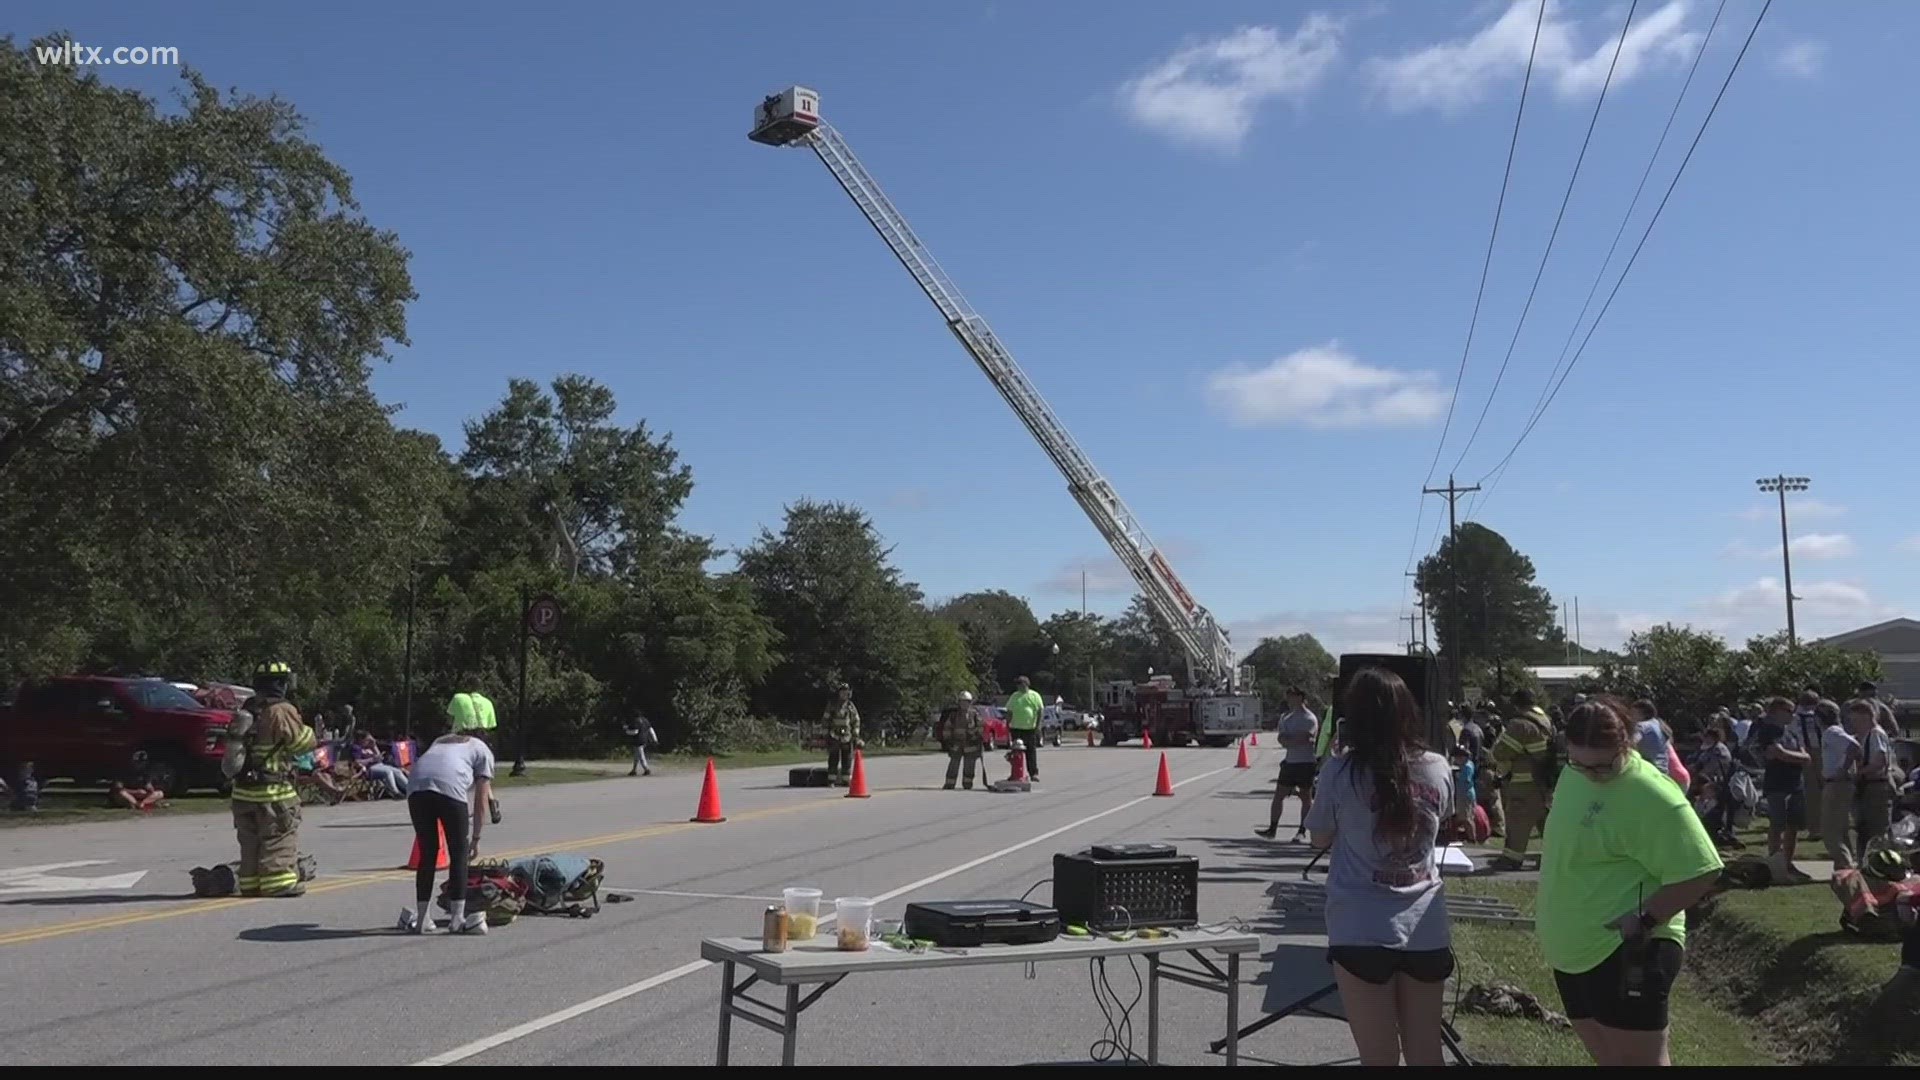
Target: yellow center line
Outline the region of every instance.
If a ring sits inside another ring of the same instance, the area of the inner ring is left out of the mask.
[[[0,933],[0,947],[31,943],[90,931],[110,929],[216,911],[253,903],[284,903],[286,898],[227,897],[173,907],[85,919]],[[488,859],[509,859],[576,850],[679,833],[712,826],[691,822],[673,822],[567,841],[488,854]],[[378,882],[390,882],[412,878],[414,870],[397,869],[351,875],[310,884],[305,894],[309,896],[348,889]],[[755,810],[728,816],[729,823],[759,820],[845,803],[841,800],[824,800]],[[898,789],[872,792],[875,797],[898,793]]]

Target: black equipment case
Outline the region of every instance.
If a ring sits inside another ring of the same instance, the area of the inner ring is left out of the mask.
[[[1178,855],[1170,845],[1125,845],[1107,849],[1097,848],[1072,854],[1055,853],[1052,891],[1056,907],[1067,924],[1101,932],[1148,928],[1180,928],[1198,925],[1198,858]]]
[[[1046,943],[1058,937],[1062,925],[1059,913],[1052,908],[1019,900],[957,900],[911,903],[905,908],[903,930],[909,938],[932,941],[939,947],[971,947],[992,944],[1016,945]]]

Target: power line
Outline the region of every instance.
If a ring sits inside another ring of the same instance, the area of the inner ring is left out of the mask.
[[[1598,270],[1560,352],[1529,413],[1529,423],[1539,413],[1573,347],[1574,341],[1610,266],[1667,141],[1725,11],[1727,0],[1721,0],[1692,62],[1671,110],[1601,266]],[[1505,465],[1498,467],[1486,492],[1469,500],[1468,516],[1470,520],[1505,474]]]
[[[1421,483],[1423,487],[1430,483],[1443,451],[1461,388],[1483,300],[1506,196],[1508,192],[1533,71],[1547,0],[1541,0],[1520,95],[1501,184],[1465,343],[1442,430],[1428,472]],[[1424,492],[1418,503],[1418,511],[1405,568],[1411,569],[1417,549],[1426,505]]]
[[[1622,26],[1603,86],[1596,99],[1584,137],[1549,236],[1507,350],[1475,424],[1453,467],[1458,471],[1482,428],[1511,361],[1547,266],[1589,148],[1637,7],[1638,0],[1633,0]]]
[[[1499,462],[1482,477],[1482,481],[1507,465],[1523,444],[1565,384],[1610,308],[1662,214],[1701,141],[1770,8],[1773,0],[1767,0],[1753,24],[1667,189],[1609,294],[1550,393]]]

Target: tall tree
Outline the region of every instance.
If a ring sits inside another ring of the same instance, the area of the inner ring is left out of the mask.
[[[1014,667],[1029,666],[1041,634],[1040,625],[1026,600],[1002,589],[963,594],[944,602],[935,609],[935,616],[957,628],[967,649],[970,668],[975,674],[977,692],[987,695],[998,695],[1018,672],[1009,673]]]
[[[1461,524],[1457,535],[1445,538],[1437,551],[1419,564],[1416,585],[1426,599],[1442,655],[1460,661],[1475,659],[1494,661],[1513,659],[1548,663],[1564,657],[1564,639],[1554,621],[1552,600],[1546,590],[1535,584],[1534,564],[1498,533],[1476,522]]]
[[[751,583],[757,606],[781,635],[781,659],[754,699],[762,714],[807,721],[819,717],[837,681],[851,685],[864,717],[880,719],[915,708],[913,674],[923,666],[928,637],[921,622],[920,593],[889,561],[890,552],[867,516],[855,506],[802,500],[787,508],[783,529],[777,534],[766,529],[739,557],[739,573]]]
[[[1143,680],[1150,674],[1174,676],[1177,683],[1184,685],[1187,681],[1187,656],[1170,625],[1155,612],[1143,596],[1136,595],[1124,613],[1111,623],[1109,648],[1124,678]]]
[[[502,404],[466,428],[467,445],[460,462],[475,478],[473,511],[485,521],[474,521],[473,535],[526,545],[526,553],[551,565],[571,579],[583,572],[605,574],[622,572],[658,549],[692,487],[690,469],[680,463],[668,437],[654,438],[643,422],[626,429],[611,422],[617,405],[610,390],[585,376],[565,375],[554,380],[549,395],[528,379],[512,379]],[[494,551],[493,557],[510,556],[511,551]]]
[[[193,71],[184,71],[180,108],[164,114],[139,92],[109,86],[80,66],[38,63],[9,36],[0,45],[0,298],[0,475],[21,469],[32,452],[88,430],[120,430],[185,393],[217,408],[197,416],[202,429],[237,420],[216,407],[258,395],[261,374],[309,401],[360,392],[372,361],[405,340],[404,305],[414,297],[403,251],[394,237],[360,218],[347,174],[304,137],[300,117],[285,102],[222,95]]]
[[[1041,627],[1041,636],[1048,645],[1044,669],[1038,674],[1046,680],[1044,684],[1035,683],[1048,696],[1060,696],[1084,709],[1097,708],[1089,680],[1096,686],[1099,682],[1116,677],[1119,671],[1111,648],[1111,624],[1097,614],[1069,611],[1053,615]],[[1059,652],[1054,654],[1051,647],[1057,645]]]
[[[1311,633],[1302,633],[1289,636],[1263,638],[1247,656],[1244,662],[1253,667],[1255,685],[1266,708],[1277,711],[1285,708],[1284,694],[1289,687],[1297,686],[1316,702],[1325,704],[1331,686],[1338,674],[1338,662]]]

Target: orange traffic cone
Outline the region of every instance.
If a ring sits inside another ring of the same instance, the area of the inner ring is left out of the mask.
[[[855,749],[852,772],[847,798],[869,798],[870,794],[865,774],[863,755],[859,749]]]
[[[1257,731],[1250,735],[1250,745],[1257,747],[1258,745]]]
[[[1169,768],[1166,756],[1163,751],[1160,760],[1158,776],[1154,796],[1163,797],[1171,797],[1174,793]]]
[[[1142,733],[1142,747],[1146,749],[1152,749],[1153,745],[1151,737],[1150,730],[1143,728]]]
[[[715,766],[711,757],[707,760],[705,776],[696,815],[691,821],[695,823],[720,823],[726,821],[722,808]]]
[[[439,850],[435,870],[445,870],[450,868],[449,848],[443,826],[438,826]],[[422,856],[419,840],[416,836],[411,853],[403,869],[417,870],[421,864]]]
[[[1238,759],[1235,768],[1244,769],[1250,768],[1250,764],[1247,749],[1247,742],[1243,739],[1239,745]]]

